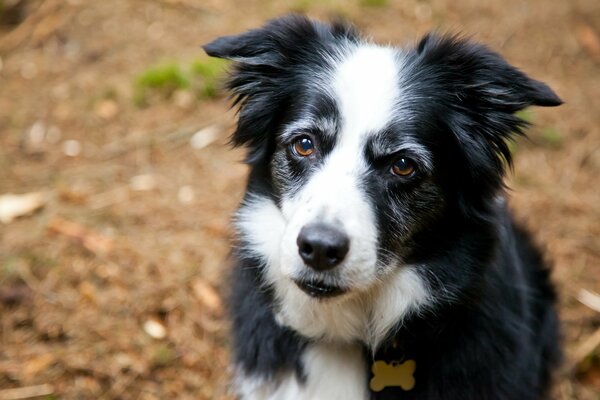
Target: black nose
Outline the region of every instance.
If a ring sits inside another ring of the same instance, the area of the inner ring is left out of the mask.
[[[297,238],[297,243],[300,255],[304,262],[313,269],[321,271],[331,269],[340,263],[348,253],[349,247],[349,238],[343,231],[333,226],[320,223],[305,225],[301,230]]]

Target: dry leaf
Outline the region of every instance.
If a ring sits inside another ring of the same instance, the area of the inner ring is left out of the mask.
[[[102,254],[110,252],[112,248],[113,243],[111,239],[89,229],[84,226],[74,222],[65,220],[56,216],[49,224],[48,228],[51,232],[65,236],[81,245],[93,253]]]
[[[594,333],[584,339],[577,344],[570,358],[570,362],[569,369],[575,368],[586,359],[595,353],[600,346],[600,329],[597,329]]]
[[[595,29],[590,26],[586,24],[582,25],[578,28],[578,33],[577,38],[581,46],[596,62],[600,62],[600,37],[598,33]]]
[[[100,102],[95,106],[94,110],[95,114],[102,118],[106,120],[110,120],[114,118],[118,114],[119,110],[118,104],[113,100],[108,99]]]
[[[96,291],[94,287],[91,283],[87,281],[84,281],[79,284],[78,288],[82,298],[86,299],[94,303],[97,303],[97,298]]]
[[[213,143],[220,136],[221,128],[217,125],[211,125],[196,132],[190,139],[190,143],[193,148],[197,150],[203,149]]]
[[[177,196],[180,203],[185,205],[190,204],[194,201],[195,195],[193,188],[190,186],[186,185],[179,188]]]
[[[47,202],[47,196],[42,192],[34,192],[20,195],[12,194],[0,195],[0,221],[6,224],[12,222],[15,218],[28,215],[43,207]]]
[[[149,319],[144,323],[143,328],[146,333],[150,336],[155,339],[162,339],[166,337],[166,329],[164,325],[160,322],[154,319]]]
[[[53,355],[49,353],[46,353],[25,362],[23,368],[22,372],[26,379],[28,380],[33,378],[49,366],[54,363],[55,359]]]
[[[149,191],[155,189],[157,185],[155,176],[151,174],[143,174],[137,175],[132,177],[130,181],[130,186],[132,190],[139,191]]]
[[[595,311],[600,312],[600,295],[594,292],[589,291],[585,289],[581,289],[578,294],[577,299],[583,304]]]
[[[10,389],[6,389],[0,390],[0,400],[14,400],[34,398],[35,397],[48,396],[53,394],[54,390],[52,386],[48,384],[44,384],[40,385],[32,386]]]
[[[222,301],[216,290],[207,282],[200,278],[196,278],[192,284],[192,288],[196,298],[212,313],[216,315],[220,315],[223,310],[223,306]]]
[[[62,145],[63,152],[66,156],[71,157],[75,157],[79,156],[82,150],[82,145],[80,144],[82,143],[77,140],[69,139],[71,140],[65,140]]]

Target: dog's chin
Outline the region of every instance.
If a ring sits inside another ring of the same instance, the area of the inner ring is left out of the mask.
[[[323,281],[312,279],[293,279],[294,283],[305,293],[311,297],[319,300],[335,298],[347,293],[348,289],[344,287],[335,285],[328,284]]]

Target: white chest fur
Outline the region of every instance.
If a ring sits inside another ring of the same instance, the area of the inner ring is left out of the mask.
[[[287,374],[275,382],[258,381],[249,377],[244,377],[239,381],[238,390],[242,400],[364,400],[368,398],[367,380],[365,364],[362,348],[358,345],[341,345],[324,343],[310,345],[306,350],[302,359],[303,367],[306,378],[305,382],[300,382],[293,373]]]

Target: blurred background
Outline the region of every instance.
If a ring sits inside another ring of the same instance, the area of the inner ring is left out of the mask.
[[[559,289],[566,355],[554,392],[556,399],[600,399],[600,173],[600,4],[598,0],[549,1],[485,0],[299,0],[277,1],[181,0],[0,0],[0,399],[227,399],[228,325],[224,317],[222,293],[226,287],[228,242],[232,234],[228,221],[241,196],[247,171],[241,150],[230,151],[226,143],[235,118],[219,86],[226,65],[206,57],[199,46],[220,35],[236,33],[262,24],[265,20],[294,10],[324,19],[341,16],[351,20],[376,41],[410,45],[430,29],[464,33],[502,53],[513,64],[553,87],[566,103],[557,109],[528,109],[520,116],[534,124],[527,138],[514,143],[515,170],[509,178],[511,203],[520,221],[528,226],[554,266],[554,279]]]

